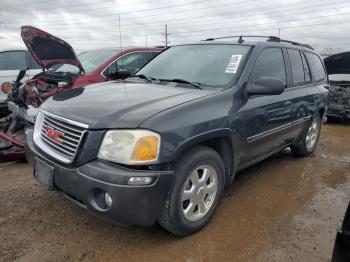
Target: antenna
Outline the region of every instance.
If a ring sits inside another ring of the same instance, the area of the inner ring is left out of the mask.
[[[121,26],[121,16],[119,12],[118,17],[119,33],[119,40],[120,48],[120,52],[122,52],[122,41]],[[121,62],[122,70],[123,68],[123,60],[122,58]]]

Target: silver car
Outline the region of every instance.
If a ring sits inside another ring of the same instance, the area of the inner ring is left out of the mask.
[[[28,51],[24,49],[0,49],[0,86],[7,82],[11,82],[15,81],[18,74],[21,69],[27,69],[26,75],[23,81],[25,81],[31,78],[36,74],[42,71],[41,67],[37,64]],[[6,100],[7,94],[3,92],[2,88],[0,90],[0,117],[5,116],[8,112]]]

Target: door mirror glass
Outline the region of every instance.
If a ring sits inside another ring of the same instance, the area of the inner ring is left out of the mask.
[[[247,87],[247,92],[249,96],[256,95],[279,95],[283,93],[285,85],[280,79],[271,77],[261,77],[253,84],[249,84]]]

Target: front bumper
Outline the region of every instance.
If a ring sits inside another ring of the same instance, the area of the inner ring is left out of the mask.
[[[53,168],[53,185],[55,190],[59,191],[82,207],[86,208],[93,213],[106,219],[129,224],[148,226],[153,225],[156,221],[169,191],[173,175],[173,171],[153,171],[133,170],[114,164],[103,161],[95,160],[77,167],[64,166],[52,160],[33,145],[33,129],[26,130],[27,142],[25,146],[25,150],[28,161],[33,165],[37,158]],[[134,176],[145,176],[152,177],[152,181],[150,185],[136,186],[131,186],[127,184],[128,179]],[[102,208],[98,204],[97,198],[100,192],[106,192],[111,196],[113,203],[111,207],[106,208]]]

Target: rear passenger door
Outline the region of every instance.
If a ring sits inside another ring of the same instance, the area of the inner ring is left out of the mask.
[[[268,154],[282,147],[288,143],[289,134],[292,121],[291,116],[291,101],[292,97],[290,91],[286,89],[283,93],[279,95],[253,96],[248,98],[247,103],[239,110],[240,118],[243,122],[244,126],[243,132],[245,137],[243,156],[241,160],[242,164],[246,164],[264,157]],[[281,48],[277,47],[269,47],[262,50],[256,60],[249,78],[248,84],[253,84],[261,77],[272,77],[281,80],[287,88],[287,77],[286,62]]]
[[[318,97],[318,93],[317,88],[314,81],[315,77],[311,72],[310,67],[310,59],[307,60],[305,55],[302,50],[288,48],[287,51],[290,63],[291,81],[291,88],[293,97],[292,104],[293,125],[291,134],[293,138],[297,138],[303,131],[306,125],[310,119],[314,114],[316,110],[316,106]],[[310,53],[315,58],[319,60],[318,56]],[[320,62],[321,67],[324,73],[324,70],[321,61]],[[326,78],[325,75],[320,78]]]

